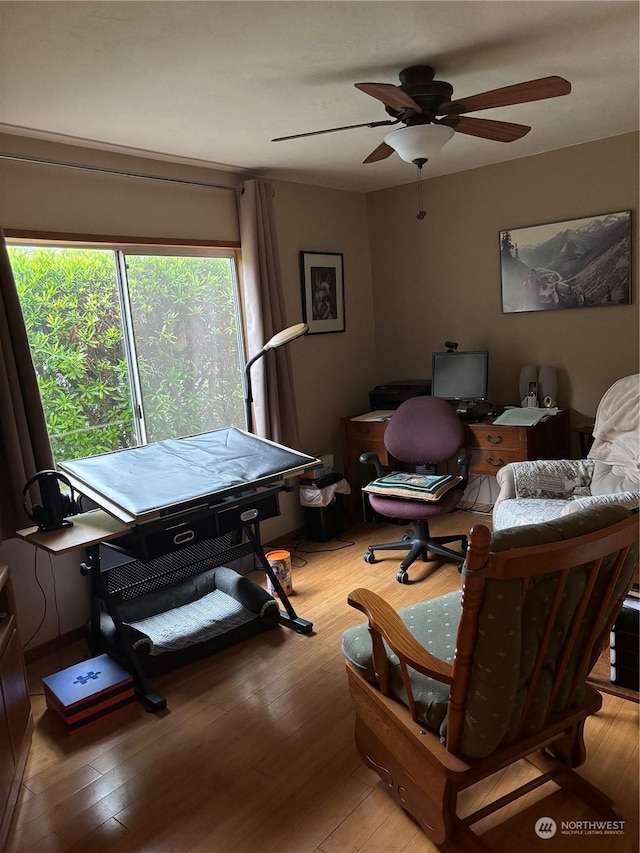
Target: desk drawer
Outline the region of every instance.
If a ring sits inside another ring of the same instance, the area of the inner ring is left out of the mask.
[[[175,520],[163,523],[153,522],[134,528],[129,534],[112,541],[113,546],[139,560],[148,561],[198,543],[217,535],[215,519],[209,511],[204,515],[179,522]]]
[[[491,424],[479,424],[467,429],[468,445],[469,449],[478,448],[489,450],[516,450],[524,454],[520,458],[526,458],[526,437],[520,427],[513,427],[495,426]]]
[[[240,529],[243,524],[250,524],[280,515],[278,498],[276,494],[265,497],[258,494],[255,501],[244,499],[238,502],[232,501],[228,507],[220,508],[216,515],[218,534],[220,535]]]
[[[490,449],[474,447],[470,447],[471,457],[471,463],[470,468],[472,473],[493,475],[503,466],[511,462],[523,461],[523,456],[519,450],[515,449],[508,449],[499,445]]]
[[[347,428],[349,440],[369,440],[375,442],[383,442],[384,438],[384,434],[387,426],[387,422],[382,421],[350,421]]]

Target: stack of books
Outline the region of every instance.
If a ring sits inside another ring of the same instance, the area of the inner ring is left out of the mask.
[[[624,600],[622,608],[610,634],[610,679],[612,683],[636,691],[640,689],[639,637],[640,621],[640,592],[632,587]]]
[[[132,675],[107,655],[107,653],[75,665],[43,678],[44,693],[47,707],[61,719],[69,732],[74,732],[132,703],[135,697]]]

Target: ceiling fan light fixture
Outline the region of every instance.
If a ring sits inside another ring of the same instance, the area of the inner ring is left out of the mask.
[[[409,163],[424,162],[431,159],[439,153],[442,148],[454,135],[454,130],[450,126],[439,124],[419,124],[401,128],[391,132],[385,136],[384,141],[397,152],[401,159]]]

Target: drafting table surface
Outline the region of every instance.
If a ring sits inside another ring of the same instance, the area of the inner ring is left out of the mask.
[[[318,464],[318,459],[235,428],[228,428],[194,436],[157,442],[143,446],[61,463],[59,467],[71,480],[76,488],[123,522],[141,521],[180,511],[181,507],[191,506],[199,500],[218,499],[280,479],[289,474],[299,473]]]

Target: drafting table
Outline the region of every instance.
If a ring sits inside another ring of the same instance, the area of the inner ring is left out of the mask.
[[[224,561],[254,554],[271,581],[285,610],[280,612],[280,623],[301,633],[310,634],[314,625],[297,615],[264,553],[256,532],[257,522],[279,514],[277,493],[290,489],[286,479],[319,466],[320,460],[238,429],[230,428],[199,435],[163,441],[143,446],[65,462],[59,466],[77,491],[97,504],[99,509],[71,517],[74,526],[46,533],[30,527],[16,535],[56,555],[86,547],[88,563],[82,569],[90,576],[91,594],[90,643],[93,654],[100,651],[100,609],[103,602],[117,630],[124,636],[123,624],[104,579],[101,565],[100,544],[114,543],[144,562],[163,552],[187,551],[195,541],[237,534],[234,543],[224,553]],[[125,642],[136,686],[149,710],[160,711],[167,703],[150,689],[138,658]]]

